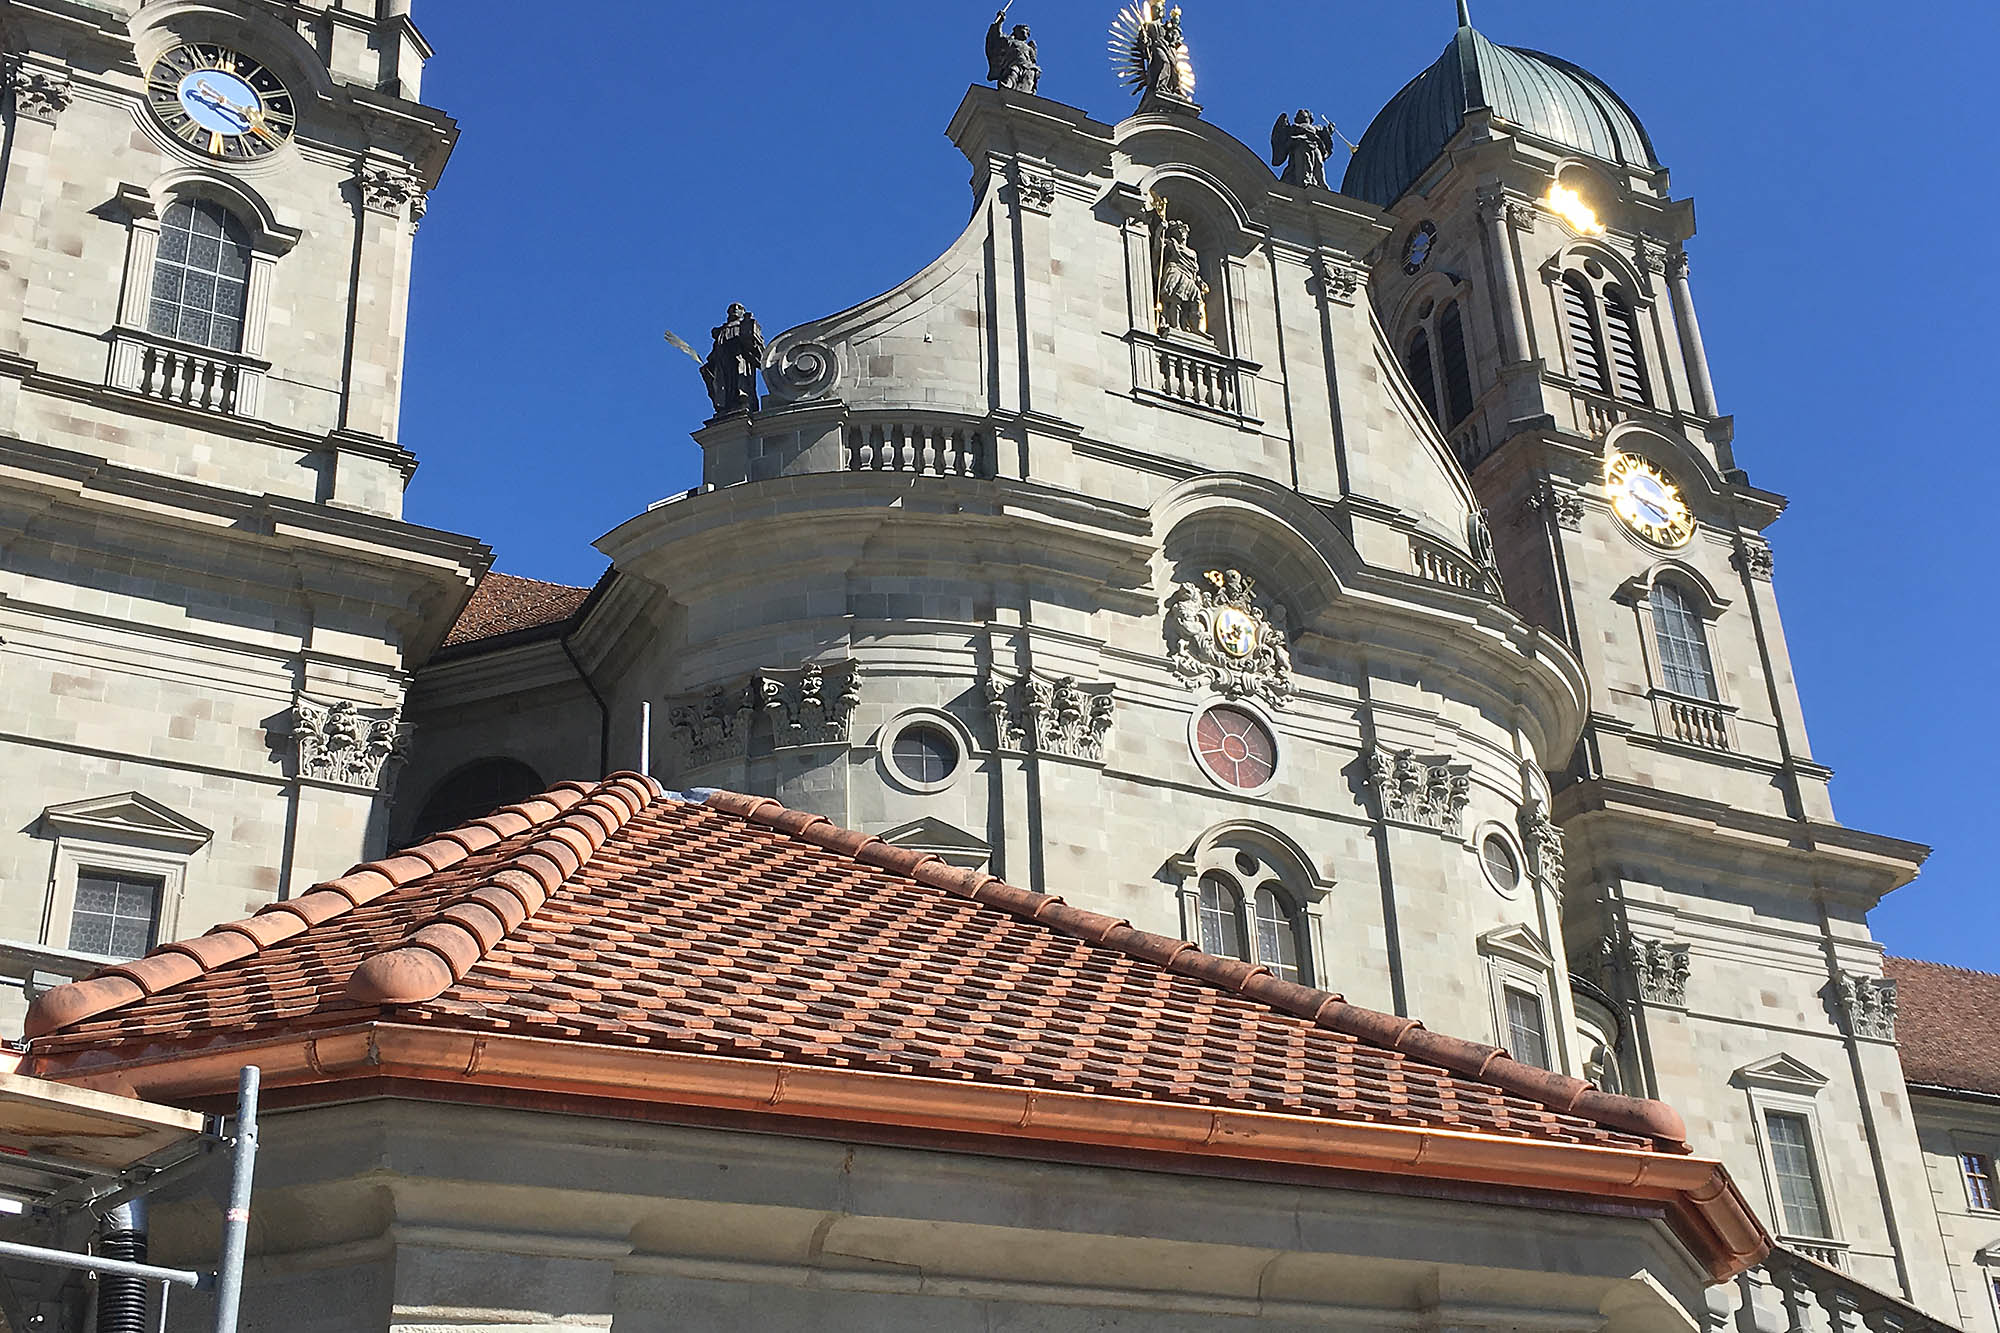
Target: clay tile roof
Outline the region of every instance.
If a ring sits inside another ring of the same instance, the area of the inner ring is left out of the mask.
[[[2000,976],[1940,964],[1891,958],[1885,960],[1885,974],[1897,983],[1897,1032],[1906,1079],[1913,1084],[2000,1095]]]
[[[590,589],[546,582],[492,571],[480,580],[467,604],[441,646],[451,648],[507,634],[561,624],[574,615],[589,597]]]
[[[792,1114],[1228,1156],[1544,1186],[1557,1158],[1569,1193],[1653,1198],[1697,1216],[1713,1272],[1759,1261],[1769,1241],[1718,1165],[1688,1155],[1680,1117],[1661,1103],[1624,1098],[1231,960],[756,798],[713,792],[694,802],[629,773],[590,787],[570,783],[204,935],[43,995],[29,1014],[31,1073],[97,1085],[196,1096],[255,1056],[268,1081],[302,1086],[421,1068],[439,1085],[475,1076],[515,1089],[609,1088],[657,1103],[756,1110],[811,1105]]]

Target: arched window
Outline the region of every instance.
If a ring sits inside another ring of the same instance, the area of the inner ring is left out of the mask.
[[[1641,348],[1640,331],[1635,308],[1622,290],[1614,286],[1604,290],[1604,307],[1606,330],[1610,346],[1611,362],[1619,396],[1628,401],[1640,404],[1651,404],[1649,385]]]
[[[1692,595],[1675,580],[1662,579],[1653,586],[1649,596],[1664,685],[1668,690],[1694,698],[1716,701],[1720,698],[1707,637],[1705,620]]]
[[[1242,893],[1227,876],[1212,873],[1201,878],[1199,891],[1200,945],[1205,952],[1218,956],[1248,960],[1243,919]]]
[[[432,791],[412,829],[412,840],[420,840],[479,818],[544,791],[547,785],[532,767],[515,759],[493,758],[466,765],[440,782]]]
[[[1435,370],[1432,359],[1431,344],[1428,331],[1420,326],[1411,337],[1405,357],[1405,368],[1426,410],[1441,427],[1443,423],[1438,397]]]
[[[1460,303],[1455,301],[1445,307],[1438,320],[1438,345],[1444,383],[1446,410],[1445,422],[1454,427],[1472,412],[1474,402],[1469,358],[1465,338]]]
[[[1594,297],[1585,279],[1578,273],[1566,273],[1562,283],[1567,323],[1574,366],[1574,377],[1584,389],[1604,394],[1609,391],[1602,346],[1597,331]]]
[[[1195,901],[1199,943],[1205,952],[1265,966],[1276,977],[1301,984],[1312,984],[1307,916],[1296,893],[1285,883],[1280,868],[1265,859],[1267,852],[1250,842],[1233,840],[1213,846],[1199,856],[1202,870]]]
[[[205,199],[184,199],[169,206],[162,217],[150,299],[148,327],[153,334],[232,353],[241,349],[252,249],[248,232],[236,217],[220,205]]]

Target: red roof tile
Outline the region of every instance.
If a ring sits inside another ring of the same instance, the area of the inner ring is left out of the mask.
[[[573,616],[589,596],[591,589],[550,583],[492,571],[481,579],[467,604],[441,646],[455,647],[515,632],[561,624]]]
[[[1885,974],[1897,983],[1897,1030],[1905,1076],[1909,1083],[2000,1095],[2000,976],[1940,964],[1891,958],[1885,960]]]
[[[44,995],[28,1016],[32,1073],[110,1086],[193,1089],[219,1068],[292,1050],[282,1077],[301,1087],[347,1077],[421,1077],[649,1100],[1149,1149],[1408,1173],[1661,1201],[1719,1275],[1759,1260],[1769,1242],[1719,1165],[1688,1156],[1680,1118],[1660,1103],[1624,1098],[1224,958],[757,798],[710,792],[699,804],[662,792],[651,779],[624,774],[590,789],[573,783],[355,871],[291,902]]]

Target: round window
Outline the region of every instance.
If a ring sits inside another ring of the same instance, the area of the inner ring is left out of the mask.
[[[890,752],[896,770],[913,784],[933,786],[946,782],[956,770],[960,761],[960,750],[955,737],[943,727],[932,723],[917,723],[904,728],[896,735]]]
[[[1513,848],[1505,838],[1496,833],[1486,837],[1481,847],[1481,857],[1486,875],[1495,888],[1504,893],[1512,893],[1519,887],[1521,877],[1519,860]]]
[[[1242,709],[1218,705],[1201,716],[1196,726],[1194,738],[1196,752],[1205,768],[1221,783],[1242,790],[1257,790],[1268,784],[1275,774],[1277,749],[1274,736],[1257,717]]]

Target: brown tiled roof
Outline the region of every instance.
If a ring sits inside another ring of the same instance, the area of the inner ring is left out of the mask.
[[[1660,1103],[1623,1098],[1230,960],[757,798],[710,792],[698,803],[664,793],[649,779],[626,774],[592,788],[570,783],[212,932],[43,995],[28,1018],[33,1073],[157,1095],[201,1092],[253,1057],[276,1084],[390,1075],[599,1092],[676,1103],[1520,1184],[1669,1202],[1696,1217],[1716,1272],[1756,1261],[1767,1241],[1719,1166],[1688,1156],[1680,1117]]]
[[[1933,963],[1891,958],[1885,960],[1885,974],[1897,983],[1898,1014],[1897,1031],[1905,1076],[1909,1083],[2000,1095],[2000,976]]]
[[[590,589],[557,584],[491,571],[483,577],[441,646],[450,648],[524,630],[534,629],[564,623],[581,607],[590,594]]]

